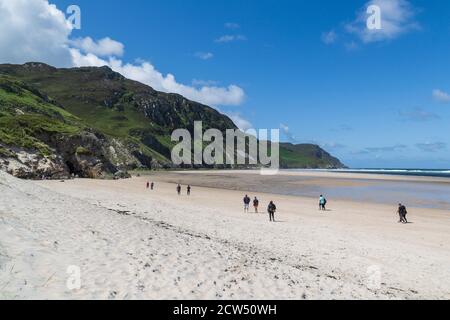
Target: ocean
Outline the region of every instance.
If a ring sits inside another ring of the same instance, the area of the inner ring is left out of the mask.
[[[319,170],[321,169],[311,171],[321,172],[334,172],[353,173],[376,174],[390,175],[403,176],[414,176],[433,177],[437,177],[450,178],[450,169],[391,169],[387,168],[373,169],[367,169],[363,168],[359,169],[341,169]],[[305,171],[303,168],[298,170],[291,170],[294,171]]]

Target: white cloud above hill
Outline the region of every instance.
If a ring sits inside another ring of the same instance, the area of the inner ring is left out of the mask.
[[[30,61],[37,61],[60,66],[70,66],[72,61],[68,45],[68,39],[72,31],[72,27],[66,19],[64,14],[53,5],[49,5],[48,1],[38,0],[0,0],[0,62],[5,63],[22,63]]]
[[[106,65],[128,78],[142,82],[164,92],[178,93],[189,99],[213,106],[228,105],[239,105],[245,100],[245,93],[243,89],[233,84],[226,87],[208,86],[195,87],[177,82],[175,76],[170,73],[166,75],[159,71],[148,61],[142,61],[138,63],[128,63],[119,59],[124,53],[125,45],[108,37],[101,39],[97,41],[89,37],[78,39],[71,39],[72,27],[61,10],[46,0],[0,0],[0,63],[13,63],[18,64],[33,61],[46,63],[58,67],[87,66],[102,66]]]
[[[98,41],[93,40],[91,37],[87,37],[83,38],[80,38],[70,41],[71,46],[80,50],[85,53],[90,53],[95,55],[104,57],[105,56],[122,56],[124,52],[124,45],[117,41],[113,40],[108,37],[102,39]]]

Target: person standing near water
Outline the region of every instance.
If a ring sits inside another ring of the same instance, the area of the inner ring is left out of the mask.
[[[243,200],[244,204],[244,212],[247,212],[248,214],[249,208],[249,207],[251,200],[249,196],[247,195],[246,194]]]
[[[255,210],[255,213],[258,213],[259,201],[256,196],[253,201],[253,205]]]
[[[408,222],[406,217],[407,215],[407,210],[405,206],[400,203],[399,205],[398,212],[400,218],[399,223],[402,223],[407,224]]]
[[[275,222],[274,213],[275,215],[276,209],[276,205],[272,202],[274,201],[270,201],[269,205],[268,206],[268,210],[270,222]]]
[[[179,196],[180,194],[181,196],[181,186],[179,183],[176,189]]]
[[[319,202],[319,210],[325,211],[326,209],[326,205],[327,201],[323,195],[320,195]]]
[[[191,187],[189,184],[187,187],[187,195],[189,196],[191,193]]]

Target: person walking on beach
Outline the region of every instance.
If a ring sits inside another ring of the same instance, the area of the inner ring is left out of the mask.
[[[191,192],[191,187],[189,184],[187,187],[187,195],[190,196]]]
[[[322,195],[320,195],[319,202],[319,210],[324,211],[326,210],[326,205],[327,201],[325,197]]]
[[[253,201],[253,205],[255,210],[255,213],[258,213],[259,201],[256,196]]]
[[[408,222],[406,217],[407,215],[407,210],[405,206],[400,203],[399,205],[398,212],[400,218],[399,223],[402,223],[407,224]]]
[[[244,212],[247,212],[248,214],[249,208],[249,207],[251,200],[249,196],[247,195],[246,194],[243,200],[244,204]]]
[[[149,189],[150,185],[149,181],[148,183],[147,181],[146,188]]]
[[[151,185],[151,190],[154,190],[154,182],[152,182]]]
[[[270,201],[269,205],[268,206],[268,210],[270,222],[275,222],[274,213],[275,215],[276,209],[276,205],[272,202],[274,201]]]
[[[180,194],[181,196],[181,186],[179,183],[176,189],[179,196]]]

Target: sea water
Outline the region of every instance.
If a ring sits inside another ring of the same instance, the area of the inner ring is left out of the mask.
[[[330,185],[321,186],[319,191],[316,186],[314,189],[298,190],[301,194],[306,194],[311,197],[313,191],[326,194],[330,197],[340,199],[346,199],[356,201],[364,201],[388,204],[406,203],[412,206],[450,210],[450,170],[446,169],[386,169],[346,169],[324,170],[288,170],[296,172],[322,172],[345,173],[352,173],[385,175],[386,179],[381,180],[373,179],[357,179],[356,181],[364,182],[363,185],[348,186],[344,185],[336,186],[330,181]],[[409,180],[390,180],[388,176],[405,176],[445,178],[434,181]]]

